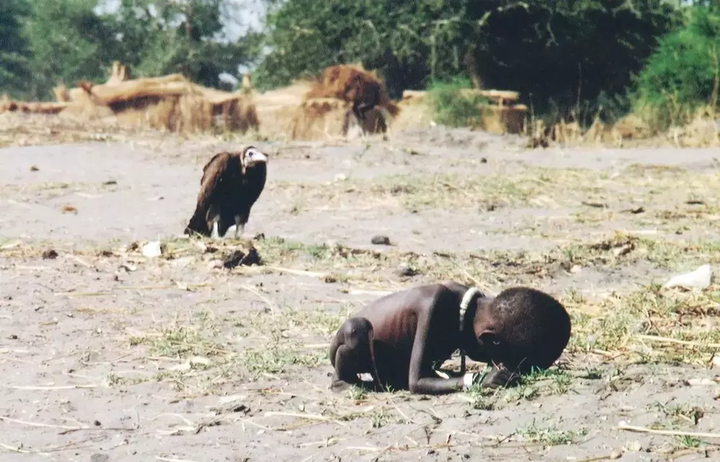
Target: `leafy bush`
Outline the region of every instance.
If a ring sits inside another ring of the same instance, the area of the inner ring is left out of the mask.
[[[481,112],[479,108],[480,105],[488,102],[487,98],[474,95],[462,94],[461,90],[471,88],[469,80],[462,78],[456,78],[448,82],[435,82],[429,86],[429,90],[430,100],[434,118],[437,123],[453,127],[470,126],[481,126]]]
[[[637,78],[636,110],[647,115],[659,129],[664,129],[672,125],[680,125],[689,121],[700,107],[708,106],[713,110],[717,107],[720,78],[720,14],[708,7],[696,6],[690,9],[689,18],[685,26],[661,39],[658,50],[651,56]]]

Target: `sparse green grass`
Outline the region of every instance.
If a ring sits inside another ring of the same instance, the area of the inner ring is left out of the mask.
[[[677,291],[665,291],[653,284],[625,294],[615,294],[601,301],[591,315],[573,310],[573,303],[567,303],[573,315],[573,333],[568,350],[575,353],[598,351],[621,357],[626,361],[703,364],[720,341],[720,334],[713,324],[695,322],[695,318],[704,316],[709,310],[713,313],[720,297],[716,286],[702,293],[685,293]],[[685,322],[678,322],[681,315]],[[690,344],[682,344],[677,342],[690,342]]]
[[[559,430],[553,425],[539,425],[533,419],[533,423],[528,426],[517,429],[517,434],[525,438],[531,442],[538,443],[549,446],[573,444],[580,438],[587,434],[587,430],[583,428],[578,430]]]
[[[300,351],[296,345],[287,343],[283,345],[265,345],[258,347],[248,348],[243,350],[240,355],[239,361],[245,369],[255,376],[263,374],[278,374],[287,372],[292,366],[300,366],[308,368],[315,368],[319,366],[322,361],[327,359],[327,351],[318,352],[316,351],[310,352]]]
[[[574,216],[575,221],[581,223],[594,223],[622,217],[640,222],[654,222],[658,224],[683,218],[691,223],[703,219],[719,220],[718,212],[720,207],[716,199],[720,193],[720,171],[697,172],[675,167],[632,165],[612,175],[588,169],[557,169],[536,166],[488,174],[432,173],[381,176],[371,180],[350,179],[326,184],[282,181],[268,185],[268,190],[288,197],[292,214],[302,213],[311,206],[326,209],[358,208],[372,206],[403,208],[409,211],[450,207],[483,211],[490,205],[503,207],[512,206],[553,209],[564,207],[579,207]],[[646,209],[645,213],[633,214],[626,211],[640,206]],[[671,194],[679,183],[683,186],[681,193]],[[700,200],[702,204],[687,204],[691,200]]]
[[[135,346],[141,344],[149,346],[151,352],[160,356],[177,357],[185,357],[189,355],[202,356],[209,356],[217,354],[222,351],[222,347],[200,333],[196,327],[192,326],[180,326],[163,329],[159,332],[148,334],[144,336],[134,337],[130,337],[130,345]]]
[[[673,418],[673,424],[696,426],[705,413],[704,410],[696,406],[656,402],[650,407],[661,412],[667,417]]]
[[[694,437],[685,435],[686,436],[680,436],[676,437],[676,441],[684,448],[698,448],[704,445],[702,441]]]

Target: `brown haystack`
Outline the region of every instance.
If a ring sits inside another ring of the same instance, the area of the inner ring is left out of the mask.
[[[290,86],[261,93],[254,93],[252,97],[257,109],[258,116],[263,122],[259,132],[264,136],[275,138],[287,138],[291,137],[295,120],[299,110],[305,99],[305,95],[311,87],[311,83],[307,81],[297,81]]]
[[[78,89],[69,92],[69,99],[80,107],[90,104],[97,107],[108,107],[120,123],[126,125],[138,125],[178,132],[196,132],[220,128],[230,131],[245,131],[259,128],[259,120],[254,106],[247,95],[226,92],[200,86],[189,81],[179,74],[173,74],[161,77],[126,80],[126,69],[115,65],[109,84],[96,85],[86,82],[78,82]]]
[[[372,73],[354,66],[346,65],[337,65],[326,68],[323,72],[320,79],[315,83],[306,96],[306,99],[323,98],[335,98],[352,103],[357,102],[372,107],[379,106],[387,111],[393,117],[397,116],[401,108],[390,99],[383,83]]]
[[[297,140],[331,140],[352,137],[353,128],[358,129],[360,128],[352,113],[352,103],[334,98],[313,98],[305,101],[296,109],[290,127],[290,138]],[[366,114],[364,129],[366,133],[384,133],[387,129],[385,120],[387,115],[383,114],[382,108],[375,107]],[[354,134],[359,134],[357,129]]]
[[[352,110],[353,104],[372,108],[366,113],[363,127],[366,133],[385,133],[390,118],[395,117],[400,113],[400,107],[389,99],[383,83],[372,73],[354,66],[344,65],[327,67],[318,80],[312,82],[301,103],[297,108],[290,124],[291,139],[321,139],[347,137],[352,126],[357,126]]]
[[[350,110],[351,103],[343,100],[332,98],[313,98],[305,101],[297,108],[290,127],[290,138],[295,140],[299,139],[306,140],[325,140],[334,138],[338,138],[345,134],[343,128],[346,113]]]
[[[104,84],[100,85],[85,81],[78,82],[77,87],[68,90],[63,84],[52,89],[57,103],[0,103],[0,110],[21,110],[28,112],[55,114],[85,121],[112,118],[123,125],[144,126],[178,132],[194,132],[218,129],[243,132],[259,128],[260,123],[251,97],[240,92],[231,93],[204,87],[193,83],[178,74],[152,78],[128,79],[129,72],[125,66],[115,61],[109,80]]]

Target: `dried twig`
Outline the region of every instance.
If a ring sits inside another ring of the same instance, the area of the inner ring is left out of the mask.
[[[80,384],[78,385],[72,385],[50,386],[14,386],[0,385],[4,388],[8,389],[21,390],[40,390],[49,391],[64,390],[81,389],[100,388],[106,386],[103,384]]]
[[[655,336],[645,335],[638,335],[637,337],[640,339],[650,341],[662,343],[669,343],[681,345],[702,347],[707,348],[720,348],[720,344],[712,343],[703,343],[690,341],[686,341],[672,338]]]
[[[239,286],[239,287],[252,293],[255,295],[267,304],[273,314],[277,314],[279,310],[275,303],[267,297],[262,294],[254,288],[250,286],[244,284]]]
[[[685,436],[697,438],[720,438],[720,434],[681,431],[669,430],[656,430],[643,427],[631,426],[623,422],[618,425],[618,429],[628,431],[661,435],[676,436]]]

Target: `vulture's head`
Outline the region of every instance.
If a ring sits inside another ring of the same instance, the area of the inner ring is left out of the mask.
[[[258,149],[253,146],[249,146],[243,151],[242,158],[242,164],[245,169],[254,167],[259,164],[267,165],[268,159],[267,155],[263,153]]]

